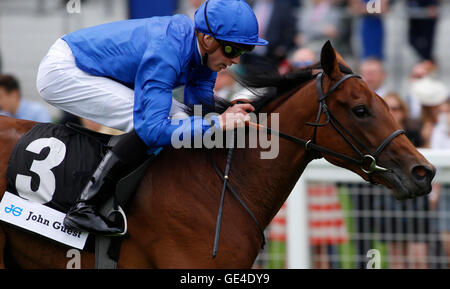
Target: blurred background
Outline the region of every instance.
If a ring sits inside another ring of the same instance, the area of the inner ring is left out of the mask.
[[[320,49],[326,40],[330,40],[335,48],[344,58],[355,72],[359,73],[372,89],[385,99],[393,115],[405,129],[409,138],[439,168],[431,195],[404,202],[397,202],[387,189],[366,184],[349,173],[321,162],[311,164],[290,198],[266,231],[269,242],[254,264],[254,268],[366,268],[369,260],[368,252],[375,248],[380,255],[381,268],[448,268],[450,263],[450,174],[450,104],[449,100],[450,76],[450,0],[254,0],[249,2],[258,18],[260,34],[271,43],[266,47],[260,47],[240,58],[242,63],[218,74],[215,90],[216,97],[231,98],[248,94],[235,82],[235,77],[247,72],[246,67],[272,65],[282,74],[307,66],[319,60]],[[36,77],[39,64],[52,44],[63,35],[85,27],[126,19],[170,15],[182,13],[192,18],[197,7],[203,4],[201,0],[0,0],[0,113],[15,117],[53,123],[78,122],[94,130],[113,132],[94,123],[64,113],[42,101],[36,89]]]

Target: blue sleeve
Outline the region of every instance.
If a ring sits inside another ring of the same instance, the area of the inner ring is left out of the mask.
[[[186,83],[184,91],[184,103],[189,106],[192,106],[196,104],[202,104],[202,109],[205,113],[214,111],[214,94],[213,90],[214,88],[217,75],[217,72],[212,72],[208,67],[201,67],[203,68],[196,69],[191,77],[191,80]]]
[[[193,30],[191,26],[180,23],[171,23],[168,28],[166,33],[162,33],[158,38],[151,39],[141,61],[136,75],[135,86],[134,121],[134,126],[137,133],[146,144],[150,147],[170,146],[172,133],[178,128],[182,128],[184,132],[189,133],[192,139],[199,134],[203,135],[211,126],[209,122],[204,119],[199,120],[192,117],[189,118],[189,126],[185,121],[172,124],[169,118],[169,114],[172,102],[172,91],[183,67],[192,53]]]

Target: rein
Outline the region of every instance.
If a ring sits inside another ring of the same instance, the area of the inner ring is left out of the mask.
[[[313,139],[306,140],[271,129],[262,125],[249,122],[245,124],[258,130],[263,130],[270,134],[277,135],[287,140],[304,146],[306,151],[314,151],[339,158],[358,165],[364,173],[368,174],[369,181],[373,183],[372,178],[372,174],[376,172],[388,172],[390,169],[379,166],[376,161],[378,156],[389,143],[396,137],[406,132],[403,130],[396,130],[383,140],[383,141],[373,152],[345,128],[336,118],[328,108],[325,102],[328,96],[346,80],[352,78],[361,78],[358,74],[347,74],[338,81],[324,94],[322,86],[323,72],[317,74],[316,83],[316,87],[318,95],[319,109],[314,123],[306,122],[306,125],[314,127]],[[223,176],[213,159],[212,154],[210,155],[212,164],[216,172],[223,181],[220,206],[218,212],[212,257],[215,258],[217,254],[220,235],[221,223],[223,212],[223,206],[226,189],[228,188],[253,219],[262,235],[262,244],[261,248],[263,249],[265,244],[265,236],[262,228],[254,215],[231,186],[228,182],[233,152],[234,148],[229,148],[226,163],[225,173]],[[317,144],[316,141],[317,128],[331,124],[334,128],[359,156],[360,160],[329,149]],[[319,122],[322,114],[325,114],[326,120],[323,124]],[[358,146],[363,148],[368,154],[364,154],[358,147]]]

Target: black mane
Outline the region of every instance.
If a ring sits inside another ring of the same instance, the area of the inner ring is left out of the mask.
[[[256,98],[250,102],[255,108],[258,111],[275,99],[280,96],[299,87],[317,76],[312,71],[314,70],[322,68],[319,62],[312,65],[296,71],[290,72],[281,76],[276,68],[259,73],[248,73],[246,76],[236,79],[242,86],[252,92]],[[216,97],[214,111],[218,113],[222,113],[231,105],[230,101]],[[353,72],[349,67],[339,64],[339,67],[342,72],[346,74],[352,74]],[[261,88],[265,88],[264,93],[259,92],[256,90]]]
[[[244,76],[235,78],[238,83],[244,88],[250,91],[253,95],[251,103],[255,108],[257,112],[279,96],[297,87],[314,78],[313,69],[320,67],[319,63],[306,68],[285,74],[281,76],[276,68],[257,73],[249,72]],[[221,98],[215,98],[215,104],[214,111],[220,114],[224,112],[231,105],[231,101]]]
[[[235,77],[236,81],[244,88],[248,89],[254,96],[251,102],[257,112],[274,100],[278,97],[301,86],[305,83],[315,78],[317,76],[313,72],[313,70],[322,68],[319,62],[312,65],[296,71],[290,72],[284,75],[279,74],[278,69],[274,68],[258,73],[246,73],[246,75],[242,77]],[[202,112],[205,114],[212,111],[222,114],[231,104],[231,101],[221,98],[215,97],[214,107]],[[351,69],[343,65],[339,64],[341,72],[348,74],[353,73]],[[189,108],[186,112],[190,115],[192,115],[192,108]],[[263,92],[260,91],[263,87]]]

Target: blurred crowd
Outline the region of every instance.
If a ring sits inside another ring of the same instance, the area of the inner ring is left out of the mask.
[[[258,20],[260,37],[268,40],[270,44],[265,47],[256,47],[252,52],[241,56],[241,64],[218,73],[215,89],[215,96],[230,99],[252,95],[240,87],[236,80],[236,76],[240,76],[247,70],[243,67],[260,67],[262,71],[266,65],[275,66],[281,74],[306,67],[318,61],[321,47],[328,39],[345,59],[357,65],[352,67],[365,80],[369,87],[385,100],[393,116],[405,130],[408,137],[416,147],[436,149],[450,149],[450,117],[449,84],[440,82],[439,65],[433,58],[436,26],[439,16],[439,0],[406,0],[408,20],[408,41],[419,59],[409,73],[408,93],[388,90],[385,81],[390,77],[384,67],[386,62],[384,47],[386,35],[384,24],[385,16],[396,0],[379,0],[368,9],[369,0],[249,0]],[[95,130],[115,134],[120,132],[110,130],[88,120],[64,113],[60,118],[52,120],[45,106],[38,102],[31,102],[26,95],[22,95],[19,80],[14,76],[2,71],[0,58],[0,94],[0,114],[34,121],[59,123],[74,122]],[[450,209],[450,194],[439,194],[440,188],[436,186],[431,195],[413,202],[412,206],[422,211]],[[445,224],[436,227],[442,235],[443,244],[450,257],[450,221],[447,219]],[[193,18],[195,11],[205,0],[178,0],[186,2],[183,10],[177,11]],[[423,246],[412,246],[413,254],[425,257]],[[404,248],[393,246],[389,249],[393,256]],[[396,205],[390,205],[392,210],[405,210]],[[399,262],[391,267],[405,267]],[[358,26],[353,25],[353,19],[358,19]],[[353,45],[354,39],[358,41],[357,46]]]

